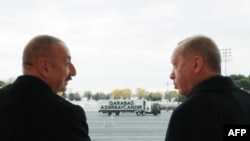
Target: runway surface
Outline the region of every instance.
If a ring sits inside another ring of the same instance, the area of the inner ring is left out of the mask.
[[[147,141],[164,141],[165,136],[170,116],[171,116],[172,112],[167,112],[163,111],[160,115],[156,116],[150,115],[151,114],[144,116],[136,116],[135,114],[129,113],[122,113],[118,116],[113,115],[109,116],[106,114],[100,114],[96,111],[86,111],[88,126],[89,124],[90,136],[92,140],[93,141]]]

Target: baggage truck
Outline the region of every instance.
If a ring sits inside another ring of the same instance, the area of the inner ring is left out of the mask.
[[[123,100],[99,100],[99,113],[106,113],[109,115],[115,114],[115,115],[119,116],[120,113],[125,113],[129,112],[134,113],[139,116],[141,115],[152,114],[156,116],[161,113],[161,111],[160,104],[156,103],[149,102],[145,100],[127,100],[121,99]]]

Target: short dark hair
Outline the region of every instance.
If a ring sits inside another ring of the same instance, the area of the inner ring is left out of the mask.
[[[63,41],[55,37],[48,35],[40,35],[31,39],[27,45],[25,47],[23,53],[23,65],[27,65],[32,66],[34,65],[34,61],[40,57],[47,57],[52,54],[53,51],[52,46],[55,43],[59,42],[63,43]]]

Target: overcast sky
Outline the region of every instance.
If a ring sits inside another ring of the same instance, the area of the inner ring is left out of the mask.
[[[149,91],[164,91],[172,89],[172,81],[168,78],[172,69],[170,58],[173,50],[178,42],[189,36],[200,34],[211,37],[217,44],[220,49],[227,48],[231,48],[231,60],[227,64],[226,74],[237,74],[250,75],[250,0],[189,0],[0,0],[0,80],[7,80],[22,74],[21,63],[22,52],[24,47],[30,39],[37,35],[43,34],[47,34],[55,36],[63,40],[69,48],[72,56],[72,60],[77,70],[77,76],[70,81],[68,87],[68,91],[78,92],[82,93],[87,90],[94,92],[103,92],[108,93],[115,89],[129,88],[133,91],[137,88],[143,88]],[[225,75],[225,65],[223,61],[222,66],[222,71]]]

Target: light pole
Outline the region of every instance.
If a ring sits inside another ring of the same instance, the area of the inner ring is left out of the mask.
[[[222,59],[224,61],[225,65],[225,75],[227,75],[227,62],[230,61],[231,61],[231,48],[224,48],[226,49],[221,49]]]

